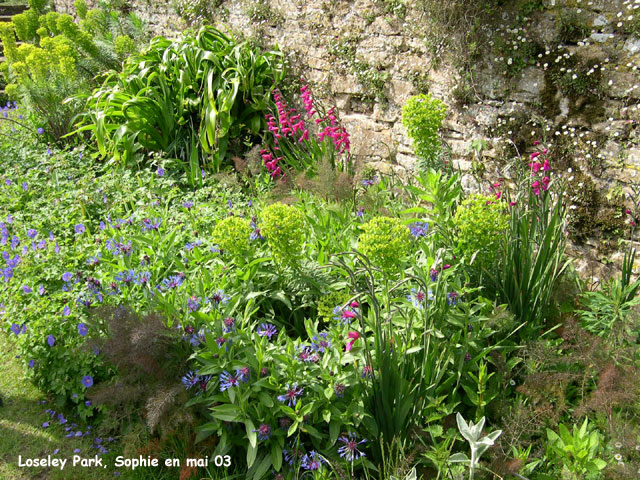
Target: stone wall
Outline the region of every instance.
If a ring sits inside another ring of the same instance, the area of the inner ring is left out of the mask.
[[[640,0],[507,0],[494,16],[484,17],[478,31],[485,32],[472,53],[448,48],[462,32],[433,32],[429,26],[429,11],[419,5],[439,5],[432,0],[252,0],[227,0],[215,8],[217,19],[243,35],[260,38],[267,45],[277,44],[300,66],[305,77],[324,90],[324,97],[337,104],[352,139],[352,152],[358,161],[409,176],[416,162],[401,120],[401,107],[410,96],[427,90],[450,105],[443,135],[454,165],[465,171],[464,184],[467,189],[478,185],[473,174],[482,174],[486,180],[505,176],[505,169],[516,150],[525,157],[534,140],[542,140],[551,147],[555,174],[563,175],[579,196],[586,183],[593,186],[605,206],[590,206],[587,215],[599,220],[597,228],[605,229],[608,214],[622,228],[632,220],[624,211],[631,202],[620,197],[619,192],[631,192],[637,181],[640,164],[640,141],[638,137],[640,86]],[[163,0],[133,0],[128,3],[156,33],[172,35],[186,28],[171,2]],[[585,236],[585,247],[577,246],[576,255],[592,259],[578,266],[583,270],[620,258],[595,237]],[[72,11],[72,0],[54,0],[58,11]],[[475,55],[476,60],[461,70],[460,56]],[[577,198],[576,205],[584,205],[586,200]]]

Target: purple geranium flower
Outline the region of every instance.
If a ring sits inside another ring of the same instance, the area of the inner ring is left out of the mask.
[[[54,336],[51,333],[47,338],[47,342],[50,347],[54,346],[55,342],[56,341]]]
[[[85,232],[86,230],[86,229],[84,225],[80,223],[81,224],[76,224],[74,228],[76,234],[81,234]]]
[[[86,388],[90,388],[92,385],[93,387],[93,377],[89,375],[87,375],[82,377],[82,385]]]
[[[82,337],[86,336],[88,332],[88,328],[85,323],[81,323],[77,325],[78,332]]]

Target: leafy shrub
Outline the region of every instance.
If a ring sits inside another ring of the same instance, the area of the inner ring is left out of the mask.
[[[217,223],[213,231],[213,240],[220,248],[223,252],[227,253],[232,257],[236,259],[241,259],[248,253],[250,248],[249,239],[253,230],[248,220],[235,216],[231,216],[223,219]]]
[[[276,262],[281,265],[295,266],[300,258],[306,237],[306,228],[304,216],[297,208],[280,203],[276,203],[263,209],[260,216],[261,220],[261,230],[266,238],[269,247]]]
[[[415,152],[422,161],[425,167],[442,167],[438,163],[438,157],[441,147],[439,136],[439,131],[446,116],[446,104],[430,95],[420,94],[409,99],[402,109],[402,122],[406,129],[409,137],[413,142]]]
[[[559,434],[547,428],[548,443],[547,448],[547,453],[552,463],[561,468],[562,477],[571,480],[600,478],[600,471],[606,467],[606,462],[598,457],[601,448],[600,441],[601,437],[597,431],[589,429],[587,418],[580,428],[574,425],[571,433],[564,424],[559,424]]]
[[[248,42],[240,42],[212,27],[204,27],[194,36],[186,35],[174,41],[157,36],[143,54],[131,57],[125,62],[122,74],[111,74],[101,87],[95,90],[87,99],[86,112],[82,115],[77,132],[94,132],[101,156],[133,165],[142,159],[145,153],[163,152],[182,161],[185,172],[193,178],[200,178],[200,167],[219,172],[224,163],[232,140],[242,141],[256,137],[263,130],[270,91],[279,80],[282,70],[280,54],[274,51],[261,53]]]
[[[66,98],[89,89],[92,85],[97,74],[106,69],[119,68],[119,58],[135,50],[135,42],[124,34],[124,29],[128,22],[103,22],[99,28],[90,28],[87,19],[75,24],[70,15],[53,12],[44,13],[42,9],[32,7],[24,13],[13,16],[11,22],[0,25],[0,39],[4,47],[6,60],[0,68],[7,81],[7,92],[10,98],[18,99],[34,110],[49,125],[45,132],[57,141],[68,132],[73,118],[79,111],[80,105],[78,101],[63,102]],[[118,52],[116,56],[113,38],[113,32],[119,32]],[[76,2],[80,12],[86,11],[86,3]],[[104,18],[108,18],[102,10],[92,10],[89,12],[99,12]],[[16,42],[16,37],[24,43],[19,47]]]
[[[508,227],[509,219],[504,202],[496,201],[495,196],[482,195],[478,194],[464,200],[458,208],[454,217],[454,221],[457,231],[457,248],[459,253],[469,261],[475,256],[475,263],[481,267],[491,266],[495,260],[502,246],[502,237]]]
[[[359,238],[358,249],[374,264],[387,271],[399,268],[400,263],[409,253],[411,242],[410,232],[406,225],[404,225],[400,219],[388,217],[375,217],[361,226],[362,232]]]
[[[578,312],[581,317],[583,327],[588,331],[611,340],[614,345],[621,346],[627,341],[632,338],[637,331],[638,325],[637,313],[634,308],[640,303],[640,299],[637,295],[640,284],[640,278],[632,283],[631,278],[636,251],[633,249],[625,253],[621,278],[612,279],[604,285],[601,291],[586,291],[582,297],[582,305],[586,308]]]

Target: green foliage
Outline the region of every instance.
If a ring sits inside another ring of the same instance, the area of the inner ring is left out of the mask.
[[[252,231],[249,221],[243,218],[235,216],[231,216],[219,221],[216,225],[213,231],[213,242],[218,245],[221,250],[237,260],[244,260],[244,256],[249,252],[249,238]]]
[[[86,17],[88,12],[88,8],[85,0],[75,0],[74,3],[74,7],[78,16],[83,21]]]
[[[474,262],[483,267],[490,267],[494,262],[502,246],[502,238],[509,225],[509,217],[506,211],[506,206],[504,202],[499,201],[493,196],[477,194],[464,200],[458,208],[454,217],[454,223],[457,230],[457,250],[470,264],[473,257],[475,256]]]
[[[44,13],[43,9],[34,8],[12,17],[12,22],[0,26],[0,39],[4,46],[6,60],[1,67],[8,84],[6,90],[10,98],[20,100],[37,112],[47,125],[46,135],[58,141],[68,132],[72,118],[79,112],[79,101],[63,102],[69,96],[88,90],[93,84],[95,78],[102,70],[119,67],[116,51],[121,58],[135,50],[135,40],[120,38],[114,46],[113,32],[125,30],[129,20],[107,21],[106,12],[97,8],[84,15],[87,19],[77,24],[70,15],[53,12]],[[98,26],[91,27],[90,13],[95,11],[104,21]],[[77,2],[76,6],[82,13],[86,8],[85,2]],[[24,43],[18,47],[15,36]]]
[[[39,14],[43,13],[50,3],[49,0],[28,0],[28,4],[31,11],[32,10]]]
[[[549,461],[560,469],[563,479],[572,480],[601,478],[601,471],[607,466],[606,462],[598,457],[601,449],[601,437],[597,430],[590,429],[588,423],[586,418],[579,429],[575,424],[571,433],[563,423],[559,425],[557,433],[547,428],[547,454]]]
[[[540,197],[530,193],[525,196],[516,198],[516,203],[511,207],[509,226],[503,237],[503,252],[498,269],[493,272],[487,272],[502,301],[508,303],[510,310],[516,315],[517,321],[534,329],[542,325],[553,289],[557,281],[568,265],[568,261],[563,258],[566,243],[565,228],[565,206],[562,197],[552,200],[548,192],[543,192]]]
[[[362,232],[359,238],[358,249],[376,265],[386,271],[397,270],[408,255],[411,247],[411,238],[409,230],[400,219],[389,217],[375,217],[361,226]]]
[[[556,16],[556,25],[558,33],[558,40],[563,43],[576,43],[585,39],[589,34],[589,30],[584,16],[576,12],[577,11],[572,8],[562,12]]]
[[[279,80],[282,72],[281,56],[278,52],[257,52],[249,42],[240,42],[212,27],[204,27],[194,36],[186,35],[173,42],[163,37],[156,37],[144,54],[128,58],[122,73],[110,75],[101,87],[95,90],[87,99],[86,111],[80,119],[76,132],[91,132],[95,135],[100,155],[130,165],[142,161],[144,153],[161,152],[179,159],[185,172],[199,172],[201,167],[218,172],[223,166],[230,148],[242,149],[244,140],[255,139],[265,125],[264,114],[267,110],[270,91]]]
[[[585,292],[582,297],[582,304],[585,309],[579,311],[583,327],[588,331],[608,339],[615,347],[621,347],[637,334],[638,324],[637,314],[634,307],[640,304],[640,299],[637,295],[640,284],[640,278],[632,283],[631,278],[636,252],[634,248],[625,253],[621,277],[609,281],[603,285],[602,290]]]
[[[261,230],[267,240],[267,243],[277,264],[288,266],[296,266],[300,258],[305,241],[306,235],[306,228],[304,215],[296,207],[282,204],[283,203],[275,203],[263,209],[260,215],[261,225]]]
[[[415,153],[430,167],[441,167],[438,163],[438,156],[441,149],[441,145],[439,137],[439,131],[446,116],[446,105],[441,101],[429,95],[420,94],[416,96],[411,97],[403,107],[402,112],[402,120],[403,124],[407,130],[407,133],[413,142]]]

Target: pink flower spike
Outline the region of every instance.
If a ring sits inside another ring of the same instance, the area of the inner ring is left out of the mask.
[[[496,198],[498,201],[501,197],[501,193],[503,192],[499,191],[496,194]]]
[[[348,333],[348,338],[351,339],[346,345],[345,350],[347,352],[349,352],[352,348],[356,340],[360,338],[360,334],[356,331],[352,331]]]
[[[442,268],[444,270],[448,269],[452,266],[449,264],[444,264]]]
[[[542,166],[543,165],[537,162],[533,162],[529,164],[529,165],[534,173],[537,173],[540,169]]]
[[[536,140],[536,141],[533,142],[533,145],[536,146],[540,144],[540,142]]]
[[[350,303],[350,307],[354,308],[358,308],[359,307],[359,303],[355,301],[354,301]]]
[[[549,171],[550,169],[550,165],[548,159],[546,159],[544,160],[543,169],[545,171]]]
[[[540,152],[535,152],[530,155],[530,160],[534,160],[536,158],[540,155]]]
[[[516,202],[514,201],[512,201],[510,202],[509,203],[510,206],[515,206],[516,204]]]
[[[353,312],[349,310],[345,310],[342,314],[342,318],[347,319],[349,319],[356,318],[356,314]]]

